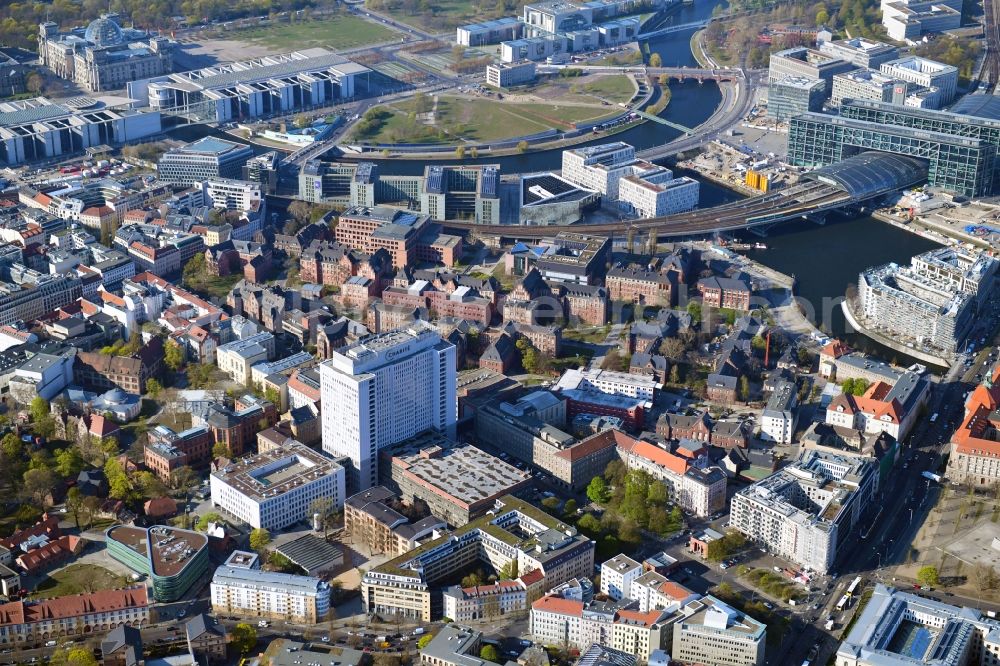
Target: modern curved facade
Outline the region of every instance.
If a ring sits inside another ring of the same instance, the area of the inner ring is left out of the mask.
[[[127,526],[113,526],[105,532],[108,554],[137,573],[149,575],[154,596],[158,602],[170,602],[178,600],[207,572],[209,564],[208,541],[207,536],[196,532],[159,525],[147,529]]]

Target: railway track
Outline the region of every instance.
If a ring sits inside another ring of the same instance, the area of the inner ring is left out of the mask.
[[[983,0],[984,12],[984,34],[985,52],[982,66],[979,75],[980,82],[986,85],[988,91],[995,93],[1000,79],[1000,0]]]

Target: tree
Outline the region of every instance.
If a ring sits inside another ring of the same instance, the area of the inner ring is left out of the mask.
[[[417,642],[417,648],[423,650],[433,639],[435,634],[425,634],[419,638]]]
[[[570,498],[564,503],[563,510],[564,514],[569,515],[573,515],[577,510],[578,504],[575,499]]]
[[[303,129],[310,126],[311,122],[309,117],[305,114],[297,114],[294,119],[294,124],[296,128]]]
[[[98,666],[98,662],[91,650],[82,647],[78,647],[70,650],[67,655],[66,662],[67,666]]]
[[[220,440],[214,444],[212,451],[213,458],[232,458],[232,453],[229,447],[225,442]]]
[[[134,491],[134,487],[132,481],[126,473],[120,462],[115,458],[111,458],[106,461],[104,468],[105,474],[108,484],[108,491],[109,497],[116,499],[125,500],[130,499]]]
[[[518,578],[518,563],[517,559],[511,559],[498,571],[498,579],[509,580]]]
[[[605,467],[604,477],[609,483],[615,486],[622,486],[625,482],[626,477],[628,470],[621,460],[613,460]]]
[[[302,226],[308,223],[310,219],[312,210],[312,206],[307,202],[299,200],[295,200],[288,206],[287,211],[288,215],[290,216]]]
[[[465,145],[458,145],[455,150],[455,157],[458,159],[464,159],[465,155]]]
[[[749,380],[746,375],[741,375],[738,382],[737,393],[737,399],[741,401],[746,402],[749,398],[750,393]]]
[[[170,370],[177,372],[183,367],[186,360],[186,355],[184,350],[179,343],[169,339],[164,347],[164,362]],[[149,381],[156,381],[150,379],[147,383],[147,391],[152,394],[154,392],[149,389]]]
[[[490,662],[499,663],[499,655],[496,647],[490,644],[484,644],[479,653],[480,658]]]
[[[196,524],[195,529],[203,532],[207,530],[210,523],[219,523],[222,519],[220,514],[216,512],[208,512],[199,518]]]
[[[692,323],[700,323],[702,316],[702,305],[697,301],[692,300],[687,303],[686,310],[692,319]]]
[[[586,493],[588,498],[593,502],[600,504],[607,503],[609,496],[607,485],[603,477],[598,476],[593,478],[588,485]]]
[[[860,396],[867,390],[868,386],[867,381],[861,378],[846,379],[840,384],[843,392],[848,395]]]
[[[649,61],[649,66],[655,68],[662,67],[662,59],[659,53],[654,52],[650,54]]]
[[[186,502],[190,500],[190,492],[198,482],[198,476],[190,467],[185,465],[174,470],[171,475],[171,485],[174,489],[184,493]]]
[[[521,140],[517,145],[517,149],[518,153],[526,153],[529,147],[529,143],[525,140]]]
[[[233,630],[231,636],[231,642],[236,649],[243,655],[247,654],[257,643],[257,633],[256,628],[247,623],[239,623]]]
[[[474,587],[483,584],[485,578],[481,569],[477,569],[477,571],[469,573],[461,579],[461,587]]]
[[[50,469],[42,467],[27,470],[23,476],[23,486],[24,492],[35,504],[35,506],[41,507],[46,504],[46,500],[55,484],[56,478],[54,474]]]
[[[811,353],[804,347],[799,347],[797,351],[797,360],[800,365],[807,366],[811,366],[813,358]]]
[[[147,379],[146,387],[146,391],[149,396],[155,399],[163,390],[163,386],[158,380],[154,378]]]
[[[20,438],[16,435],[12,433],[7,433],[0,442],[0,448],[8,463],[19,462],[23,457],[23,444]]]
[[[261,528],[255,528],[250,532],[249,539],[249,546],[255,551],[259,553],[263,553],[268,545],[271,541],[271,537],[267,529]]]
[[[78,450],[72,447],[62,449],[57,449],[54,454],[55,466],[55,472],[60,476],[64,478],[77,475],[83,468],[84,462]]]
[[[679,364],[674,364],[671,368],[669,377],[669,381],[673,384],[679,384],[682,380]]]
[[[973,579],[978,589],[983,590],[992,590],[996,588],[998,584],[998,578],[996,570],[987,564],[981,563],[977,563],[973,570]]]
[[[79,530],[80,526],[80,517],[83,510],[83,496],[79,488],[73,486],[67,493],[65,505],[69,514],[73,516],[75,525]]]
[[[167,492],[166,486],[157,476],[150,472],[144,470],[136,473],[134,484],[144,499],[151,499],[165,496]]]
[[[542,505],[551,512],[553,513],[557,511],[560,504],[560,499],[556,497],[547,497],[542,500]]]
[[[922,586],[935,587],[940,584],[939,573],[936,567],[929,565],[920,568],[917,573],[917,579]]]
[[[311,502],[309,506],[309,511],[310,515],[319,514],[321,525],[325,536],[336,514],[334,502],[331,497],[318,497]]]
[[[40,396],[36,396],[32,401],[29,409],[32,421],[40,421],[50,415],[51,411],[49,402]]]
[[[577,528],[589,536],[595,536],[601,532],[601,523],[592,513],[585,513],[577,522]]]

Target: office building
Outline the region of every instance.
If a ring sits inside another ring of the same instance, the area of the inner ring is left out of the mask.
[[[228,375],[232,380],[245,386],[251,386],[253,366],[269,360],[274,357],[275,338],[272,333],[264,331],[242,339],[238,339],[220,346],[215,351],[216,363],[220,370]]]
[[[736,493],[732,500],[729,524],[753,542],[767,549],[771,554],[817,572],[825,573],[832,568],[838,556],[838,547],[847,540],[862,516],[871,509],[879,485],[878,469],[874,460],[809,450],[802,453],[794,463]]]
[[[493,44],[498,44],[504,41],[516,39],[522,34],[524,25],[517,17],[504,17],[495,20],[461,26],[456,29],[456,43],[468,47],[475,47]]]
[[[790,75],[769,83],[768,91],[767,116],[778,121],[784,121],[795,115],[811,111],[820,111],[827,94],[827,83],[821,79]]]
[[[956,67],[917,56],[909,56],[902,58],[882,63],[879,68],[882,74],[926,88],[934,88],[938,90],[941,105],[948,105],[954,98],[957,91],[958,71]]]
[[[239,179],[245,164],[253,155],[252,149],[248,146],[212,137],[206,137],[181,147],[170,150],[162,155],[158,164],[158,176],[162,181],[182,185],[191,185],[218,178]]]
[[[839,106],[844,99],[856,99],[871,100],[902,105],[905,101],[907,87],[906,83],[879,72],[866,69],[858,69],[847,72],[836,74],[833,78],[831,102],[834,106]]]
[[[144,528],[119,525],[109,528],[105,533],[108,554],[137,573],[148,576],[152,583],[152,592],[157,602],[166,603],[180,600],[209,569],[208,537],[201,533],[162,525]]]
[[[242,168],[242,180],[256,185],[264,195],[272,195],[276,193],[282,156],[276,151],[270,151],[250,158]]]
[[[361,582],[362,603],[366,613],[392,614],[428,623],[441,611],[432,609],[433,587],[452,576],[454,572],[485,559],[497,570],[516,568],[519,580],[538,594],[574,578],[589,576],[593,572],[594,542],[578,533],[576,528],[561,521],[521,500],[507,496],[497,501],[492,511],[447,535],[423,543],[419,548],[373,568],[364,575]]]
[[[11,325],[18,321],[31,322],[59,308],[74,302],[82,295],[82,284],[80,278],[40,273],[26,268],[22,273],[23,277],[20,282],[0,282],[0,326]]]
[[[192,116],[204,121],[221,123],[277,114],[284,114],[319,106],[326,106],[354,97],[356,79],[369,74],[371,70],[323,48],[310,48],[298,51],[212,66],[206,68],[136,81],[128,84],[128,96],[157,111]]]
[[[109,106],[100,99],[83,98],[73,104],[52,102],[42,96],[29,99],[0,102],[0,166],[14,166],[28,162],[81,154],[88,148],[103,145],[116,146],[158,134],[162,131],[160,114],[156,112],[142,112]]]
[[[294,440],[261,454],[245,457],[212,473],[210,483],[213,506],[220,508],[235,518],[255,528],[278,530],[300,521],[310,521],[312,517],[312,503],[318,499],[330,500],[335,511],[343,506],[345,495],[344,468],[337,462]]]
[[[889,38],[899,41],[917,41],[922,35],[956,29],[961,26],[962,4],[960,0],[926,0],[922,1],[902,0],[881,0],[882,23]]]
[[[810,113],[792,118],[789,125],[788,156],[790,163],[801,166],[823,166],[837,163],[861,150],[873,150],[920,157],[928,162],[928,184],[954,193],[969,196],[978,196],[991,193],[994,187],[994,166],[1000,138],[1000,121],[925,109],[902,107],[875,101],[855,99],[842,103],[839,117]]]
[[[869,269],[859,274],[857,315],[862,318],[863,325],[908,343],[949,355],[960,350],[971,329],[983,298],[991,294],[997,261],[985,255],[979,256],[945,248],[912,257],[910,266],[901,266],[893,263]]]
[[[847,61],[816,50],[800,47],[795,47],[770,54],[768,77],[768,84],[770,85],[789,76],[824,80],[826,97],[832,89],[832,79],[834,75],[854,69],[855,65]]]
[[[391,489],[398,490],[403,501],[409,504],[419,501],[427,504],[432,514],[441,517],[453,526],[460,527],[492,509],[499,498],[526,488],[531,482],[531,475],[472,445],[460,445],[433,429],[382,450],[379,479]]]
[[[429,429],[450,432],[456,423],[456,366],[455,347],[442,339],[437,331],[422,321],[410,326],[379,335],[334,351],[331,358],[320,365],[321,390],[324,404],[340,407],[322,410],[323,428],[323,449],[333,455],[349,458],[348,486],[352,493],[378,484],[378,453],[380,449],[399,443]]]
[[[45,22],[39,25],[38,50],[41,63],[60,77],[71,81],[91,92],[98,92],[121,89],[129,82],[143,78],[159,76],[171,72],[174,46],[166,37],[151,36],[143,31],[122,27],[119,14],[102,14],[85,28],[79,28],[61,34],[57,23]]]
[[[600,574],[600,589],[601,593],[617,601],[634,598],[631,591],[632,583],[644,573],[643,565],[622,553],[613,558],[602,563]]]
[[[877,380],[871,384],[861,397],[843,393],[834,398],[827,407],[825,422],[831,425],[871,434],[886,433],[899,442],[906,439],[928,400],[931,385],[917,373],[906,371],[893,383]]]
[[[639,218],[648,218],[669,215],[693,209],[699,204],[700,183],[692,178],[684,176],[674,178],[672,170],[661,166],[638,163],[632,165],[631,173],[622,177],[619,181],[619,207],[626,212]]]
[[[352,248],[372,255],[381,249],[389,253],[394,267],[398,269],[421,262],[440,263],[451,266],[462,256],[462,242],[461,237],[442,234],[440,225],[431,221],[430,216],[383,206],[370,207],[358,206],[345,210],[339,217],[335,232],[336,240]]]
[[[771,394],[761,415],[760,434],[762,439],[781,444],[790,444],[797,424],[797,387],[795,383],[790,381],[779,380],[774,387]]]
[[[957,606],[876,583],[873,594],[841,643],[835,656],[837,666],[905,666],[916,663],[938,666],[977,664],[987,665],[1000,662],[1000,623],[979,609]]]
[[[995,367],[984,380],[966,398],[964,414],[960,425],[952,435],[950,443],[951,454],[948,460],[947,477],[953,481],[980,488],[993,488],[1000,480],[1000,424],[996,411],[1000,406],[1000,367]]]
[[[436,539],[447,530],[447,522],[431,514],[418,520],[411,520],[399,510],[404,508],[397,494],[382,486],[374,486],[348,498],[344,506],[344,529],[354,538],[365,544],[370,552],[387,554],[391,556],[400,556],[414,549],[423,541]]]
[[[26,83],[26,76],[28,69],[26,65],[19,62],[17,58],[11,55],[11,51],[0,47],[0,97],[7,97],[24,94],[27,90]]]
[[[600,204],[601,194],[595,191],[580,187],[553,172],[520,175],[519,194],[519,213],[518,218],[521,224],[536,225],[570,225],[579,222],[586,211],[596,208]]]
[[[211,600],[213,612],[222,615],[235,615],[306,624],[313,624],[326,620],[330,610],[330,585],[318,578],[266,571],[240,566],[224,566],[217,567],[211,582]]]
[[[882,63],[896,59],[898,55],[898,47],[888,44],[858,37],[820,43],[818,51],[834,58],[847,61],[859,68],[877,70]]]
[[[682,616],[672,624],[673,633],[670,653],[673,658],[681,663],[724,664],[747,666],[762,666],[765,662],[766,636],[766,625],[739,611],[715,597],[707,596],[686,603],[679,611]]]
[[[486,71],[486,83],[497,88],[507,88],[532,82],[536,79],[537,63],[530,61],[515,63],[497,63],[488,65]]]
[[[532,602],[529,630],[535,641],[547,645],[567,645],[583,650],[596,642],[634,655],[643,661],[648,661],[655,650],[669,649],[672,632],[670,613],[662,610],[640,611],[634,609],[634,602],[627,600],[612,602],[586,602],[550,594]]]

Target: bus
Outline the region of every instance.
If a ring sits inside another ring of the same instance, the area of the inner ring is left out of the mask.
[[[845,609],[849,602],[849,598],[846,594],[841,597],[836,606],[836,610],[839,612]]]
[[[863,579],[859,576],[854,579],[847,589],[845,595],[847,597],[851,600],[858,591],[858,589]]]

